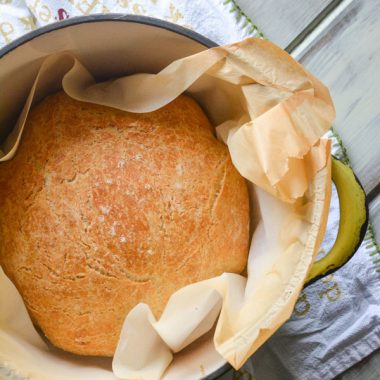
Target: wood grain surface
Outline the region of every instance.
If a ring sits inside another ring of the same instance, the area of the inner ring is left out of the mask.
[[[287,47],[315,18],[332,0],[241,0],[236,1],[245,13],[254,21],[261,31],[263,31],[266,37],[283,48]]]
[[[380,195],[379,195],[370,203],[369,208],[371,219],[372,226],[376,237],[377,238],[377,242],[379,245],[380,229]],[[378,266],[380,269],[380,255],[379,253],[378,262]],[[380,360],[379,362],[379,368],[380,366]],[[380,357],[380,353],[379,351],[379,355]],[[380,379],[380,375],[379,373],[379,377]]]

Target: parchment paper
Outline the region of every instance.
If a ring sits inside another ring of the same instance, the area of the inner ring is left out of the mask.
[[[174,369],[173,354],[182,350],[216,326],[213,340],[216,352],[237,368],[289,317],[322,238],[326,224],[331,188],[329,140],[319,139],[329,128],[336,114],[327,88],[283,51],[268,41],[251,38],[238,43],[211,49],[174,62],[157,74],[137,74],[98,84],[84,66],[71,54],[61,53],[50,56],[44,60],[16,126],[1,147],[0,161],[10,160],[16,152],[30,107],[48,94],[62,87],[67,94],[76,99],[110,106],[131,112],[149,112],[162,107],[186,91],[201,104],[217,129],[217,136],[228,145],[234,165],[250,184],[250,193],[259,216],[252,239],[247,269],[248,277],[227,273],[215,278],[190,285],[176,292],[169,301],[160,320],[156,321],[147,305],[139,304],[127,315],[113,362],[113,372],[120,379],[151,379],[168,378],[188,365],[185,360]],[[9,315],[0,317],[0,335],[8,338],[0,340],[0,357],[16,360],[5,352],[5,344],[11,342],[9,326],[13,324]],[[26,339],[31,340],[31,345],[41,345],[38,335],[31,332]],[[12,301],[4,294],[0,294],[0,302],[7,307],[12,307]],[[19,318],[29,319],[23,309]],[[203,361],[200,357],[191,360]],[[30,332],[30,322],[26,329]]]

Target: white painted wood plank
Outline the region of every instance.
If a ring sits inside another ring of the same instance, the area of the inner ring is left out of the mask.
[[[370,203],[369,208],[370,215],[370,219],[373,229],[375,236],[377,242],[380,242],[380,195]]]
[[[293,55],[329,87],[337,110],[337,118],[334,124],[336,129],[341,136],[356,173],[362,182],[367,193],[375,187],[380,181],[380,58],[379,42],[380,38],[380,1],[374,0],[351,0],[343,2],[295,51]]]
[[[238,0],[236,1],[247,16],[249,16],[252,20],[265,35],[270,40],[283,48],[289,45],[330,2],[332,0]]]

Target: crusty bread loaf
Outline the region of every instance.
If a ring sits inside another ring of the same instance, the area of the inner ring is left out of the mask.
[[[144,114],[132,114],[102,106],[77,101],[60,92],[45,99],[31,111],[20,147],[14,160],[0,164],[0,262],[5,272],[17,287],[24,300],[31,317],[53,344],[67,351],[84,355],[113,356],[126,314],[139,302],[147,303],[158,318],[172,292],[186,285],[227,272],[240,273],[245,267],[248,250],[249,210],[247,189],[244,180],[233,166],[226,146],[216,139],[212,128],[199,106],[190,97],[182,96],[160,110]]]

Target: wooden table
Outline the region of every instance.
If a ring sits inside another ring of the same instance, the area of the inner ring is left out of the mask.
[[[380,20],[380,0],[236,0],[242,12],[252,19],[266,37],[288,51],[308,69],[325,83],[329,87],[337,110],[337,118],[334,124],[335,130],[339,133],[346,148],[354,170],[363,185],[369,200],[370,219],[378,242],[380,241]],[[363,380],[380,379],[380,352],[377,352],[339,377],[345,380],[358,379]]]

